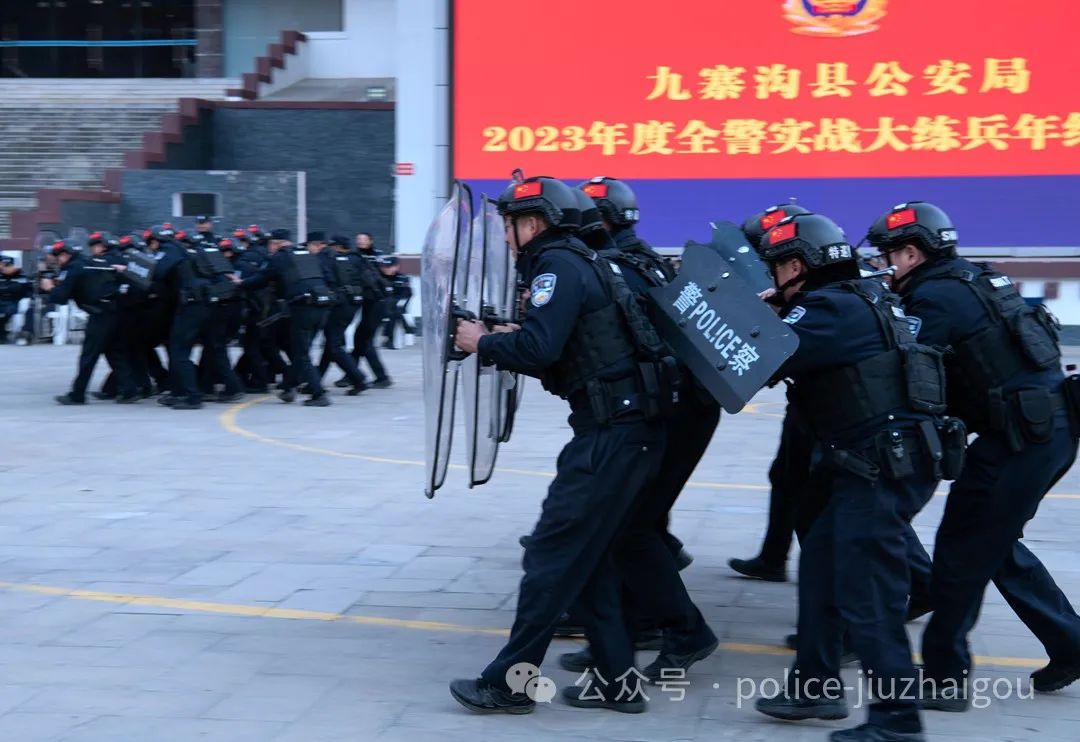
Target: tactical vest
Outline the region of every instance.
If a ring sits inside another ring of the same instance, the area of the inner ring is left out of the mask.
[[[297,249],[288,252],[289,266],[285,272],[286,293],[290,303],[304,303],[322,306],[328,306],[333,303],[332,293],[326,284],[318,255],[305,250]]]
[[[81,291],[79,291],[81,301],[77,300],[81,307],[85,309],[84,302],[89,306],[103,301],[111,300],[117,292],[118,286],[117,273],[113,269],[111,263],[101,257],[91,257],[86,260],[83,270]]]
[[[887,413],[902,410],[918,413],[938,415],[945,411],[945,373],[942,353],[934,348],[916,343],[911,333],[910,326],[896,296],[872,279],[841,282],[838,286],[859,296],[874,313],[888,345],[887,350],[857,363],[821,372],[798,380],[791,390],[791,397],[798,408],[800,417],[806,421],[820,440],[828,440],[842,433],[855,430]]]
[[[204,298],[211,303],[215,303],[233,300],[238,298],[239,293],[237,288],[227,276],[235,271],[229,261],[218,248],[199,245],[193,254],[195,271],[209,282],[204,289]]]
[[[123,275],[125,280],[138,290],[148,294],[151,290],[157,261],[155,257],[134,248],[129,248],[123,251],[122,255],[127,267]]]
[[[364,284],[362,267],[357,265],[354,258],[344,254],[334,255],[334,267],[340,292],[347,301],[355,305],[363,304]]]
[[[1018,374],[1045,371],[1059,366],[1061,357],[1057,324],[1044,306],[1028,306],[1008,277],[993,270],[987,263],[975,264],[977,272],[957,266],[943,265],[930,269],[920,280],[944,278],[960,281],[972,291],[984,308],[991,321],[990,326],[953,345],[947,366],[950,409],[955,415],[964,419],[972,430],[1001,427],[994,423],[992,408],[1003,403],[1003,386]]]
[[[640,307],[635,296],[623,278],[614,271],[608,261],[599,259],[596,253],[570,240],[547,245],[544,249],[564,249],[575,253],[586,260],[598,277],[610,302],[600,308],[579,317],[574,326],[558,361],[540,375],[540,380],[546,390],[565,398],[583,390],[588,391],[597,419],[603,423],[609,415],[602,414],[602,407],[615,395],[633,393],[640,396],[647,417],[656,417],[674,401],[676,381],[665,373],[668,366],[674,369],[674,362],[664,355],[664,345]],[[599,374],[619,362],[632,362],[636,373],[630,378],[613,382],[599,382]]]
[[[0,302],[9,302],[21,299],[27,292],[27,288],[29,285],[29,280],[20,273],[10,277],[0,275]]]

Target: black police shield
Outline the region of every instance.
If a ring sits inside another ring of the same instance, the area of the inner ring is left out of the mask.
[[[493,474],[499,443],[508,440],[513,410],[516,404],[515,390],[519,382],[517,375],[499,370],[473,354],[462,363],[462,374],[465,409],[466,447],[470,487],[487,482]],[[511,321],[516,284],[512,257],[505,240],[502,220],[493,201],[482,195],[480,209],[474,220],[468,274],[465,281],[468,312],[490,325]]]
[[[729,269],[738,275],[754,292],[759,293],[773,286],[773,282],[768,268],[739,226],[729,221],[719,221],[711,224],[712,230],[711,239],[707,246],[727,261]]]
[[[798,339],[791,327],[781,321],[770,307],[764,303],[732,267],[731,263],[710,247],[692,244],[684,251],[680,272],[669,285],[649,290],[660,311],[657,329],[679,358],[728,413],[738,413],[797,349]]]
[[[122,252],[123,257],[126,262],[126,270],[122,273],[123,280],[142,291],[147,292],[151,289],[156,262],[154,257],[133,247],[129,247]]]
[[[452,196],[430,226],[422,253],[421,292],[423,310],[422,319],[422,338],[426,444],[425,449],[425,495],[430,499],[445,480],[451,448],[459,366],[464,355],[455,349],[453,340],[457,317],[465,302],[465,281],[468,274],[467,262],[470,250],[471,212],[471,193],[466,185],[455,181]]]

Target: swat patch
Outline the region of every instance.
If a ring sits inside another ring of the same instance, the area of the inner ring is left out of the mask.
[[[799,306],[795,306],[782,321],[790,325],[797,323],[806,313],[805,307]]]
[[[990,278],[990,283],[994,288],[999,289],[1007,287],[1011,285],[1011,280],[1006,276],[999,276]]]
[[[546,273],[538,276],[532,281],[530,288],[530,302],[535,307],[541,307],[547,304],[553,298],[557,280],[557,276],[552,273]]]
[[[905,318],[909,326],[909,330],[913,337],[917,339],[922,326],[922,322],[921,318],[909,316]]]

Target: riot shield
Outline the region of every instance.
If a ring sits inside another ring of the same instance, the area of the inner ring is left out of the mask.
[[[121,275],[122,279],[141,291],[149,292],[152,286],[154,272],[156,265],[156,261],[152,256],[132,247],[124,250],[122,254],[126,262],[126,269]]]
[[[728,263],[729,269],[735,273],[756,293],[772,287],[773,283],[768,267],[761,259],[756,249],[751,245],[740,227],[730,221],[720,221],[711,224],[712,234],[708,247],[713,250]]]
[[[426,444],[425,449],[425,495],[430,498],[445,481],[452,439],[458,372],[462,355],[452,346],[457,313],[465,302],[464,282],[468,274],[467,265],[462,264],[469,258],[471,222],[471,193],[466,185],[455,182],[451,198],[430,226],[422,254],[421,287],[423,314],[422,338]]]
[[[59,233],[46,230],[38,233],[35,238],[32,252],[23,255],[23,272],[32,278],[33,293],[27,325],[31,336],[31,342],[36,342],[53,336],[54,329],[52,320],[46,316],[45,309],[46,305],[45,296],[41,288],[41,278],[55,279],[58,275],[56,258],[52,254],[51,245],[62,238]]]
[[[510,406],[514,403],[513,390],[516,383],[516,375],[501,371],[490,364],[486,364],[474,353],[462,363],[462,374],[465,411],[466,444],[470,487],[487,482],[493,474],[499,443],[508,439]],[[510,321],[515,285],[511,254],[505,242],[503,224],[494,202],[482,195],[480,209],[474,221],[467,282],[467,311],[490,324]]]
[[[679,358],[728,413],[738,413],[795,351],[798,345],[798,337],[757,295],[718,252],[705,245],[689,245],[683,253],[681,271],[668,286],[650,289],[650,294],[660,310],[657,329]]]

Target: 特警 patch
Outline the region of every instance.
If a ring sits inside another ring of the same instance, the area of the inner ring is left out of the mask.
[[[535,277],[530,287],[530,298],[531,304],[535,307],[541,307],[548,303],[553,297],[555,290],[557,280],[557,276],[552,273],[545,273]]]
[[[806,313],[805,307],[801,306],[796,306],[784,317],[782,321],[790,325],[797,323]]]

